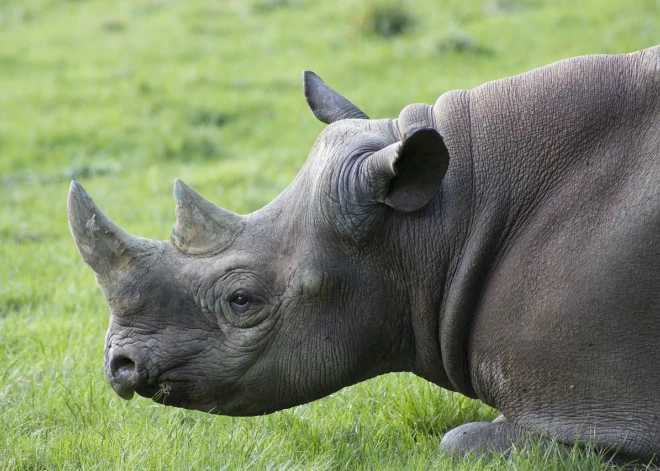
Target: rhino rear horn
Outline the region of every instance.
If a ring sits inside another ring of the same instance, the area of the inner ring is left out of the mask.
[[[312,71],[305,71],[303,74],[303,84],[304,92],[307,102],[315,117],[319,120],[327,124],[344,119],[369,119],[366,114],[344,97],[325,84],[323,80]]]
[[[208,201],[179,179],[176,179],[174,185],[174,196],[176,203],[176,213],[177,221],[172,231],[171,242],[182,252],[189,255],[199,255],[222,251],[229,246],[236,236],[241,232],[244,225],[244,220],[242,216],[223,209]]]
[[[69,226],[79,252],[85,263],[93,269],[98,275],[103,275],[115,270],[126,271],[130,269],[130,264],[139,256],[154,250],[156,243],[150,240],[133,236],[120,228],[109,219],[96,205],[81,185],[75,181],[72,181],[68,195],[67,208]]]

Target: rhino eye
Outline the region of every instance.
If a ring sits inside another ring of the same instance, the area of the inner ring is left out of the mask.
[[[233,310],[238,313],[245,313],[250,307],[251,303],[251,299],[248,295],[242,294],[236,294],[230,299],[230,304]]]

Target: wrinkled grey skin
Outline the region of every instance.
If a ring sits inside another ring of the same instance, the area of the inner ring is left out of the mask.
[[[537,432],[570,444],[589,441],[647,460],[660,450],[660,47],[629,55],[578,57],[470,90],[445,93],[434,106],[410,105],[394,120],[373,120],[310,73],[305,73],[305,94],[315,116],[330,125],[322,132],[295,181],[265,208],[243,217],[218,208],[177,180],[177,221],[171,241],[152,241],[129,236],[103,215],[77,182],[72,183],[68,206],[70,226],[82,257],[94,270],[112,311],[106,343],[106,374],[118,395],[130,399],[134,392],[169,405],[228,415],[264,414],[320,398],[343,387],[391,371],[410,371],[440,386],[479,399],[501,411],[504,419],[491,423],[467,424],[447,433],[441,445],[446,452],[503,451]]]

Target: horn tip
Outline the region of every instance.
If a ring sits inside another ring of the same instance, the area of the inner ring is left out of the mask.
[[[88,196],[87,192],[86,192],[81,184],[74,180],[72,180],[70,186],[69,191],[69,195],[84,196]]]
[[[177,178],[174,182],[174,197],[176,202],[187,205],[194,201],[200,201],[204,199],[197,191],[190,186],[185,183],[181,180]]]
[[[67,216],[70,230],[78,247],[80,253],[84,255],[83,259],[91,249],[88,240],[88,236],[91,230],[96,229],[98,223],[98,219],[103,216],[98,209],[92,199],[82,186],[75,180],[71,182],[67,202]],[[89,263],[88,259],[84,259]]]
[[[79,219],[79,216],[83,213],[94,211],[94,205],[91,198],[80,183],[72,179],[68,195],[67,208],[70,222]]]
[[[191,190],[192,188],[187,184],[180,179],[179,178],[175,178],[174,183],[175,189]]]
[[[177,177],[174,181],[174,195],[175,201],[179,202],[183,202],[184,199],[187,195],[189,199],[189,196],[191,188],[181,180]]]

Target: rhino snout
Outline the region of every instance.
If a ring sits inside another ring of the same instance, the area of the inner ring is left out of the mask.
[[[129,400],[133,398],[135,392],[140,389],[147,387],[147,375],[140,372],[140,369],[134,358],[125,352],[111,350],[108,353],[106,368],[106,374],[112,388],[122,399]]]

